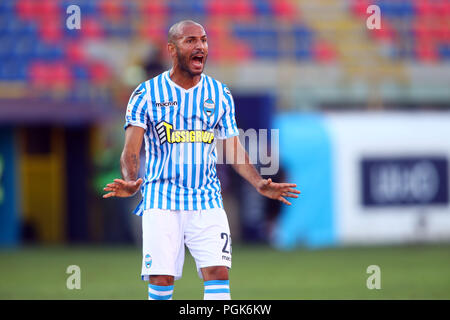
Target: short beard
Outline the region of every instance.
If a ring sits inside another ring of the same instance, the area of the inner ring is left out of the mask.
[[[200,74],[193,74],[189,68],[188,64],[190,60],[190,58],[182,55],[178,48],[179,47],[176,47],[177,59],[178,64],[181,70],[187,74],[192,78],[199,75]],[[189,59],[186,59],[187,58]]]

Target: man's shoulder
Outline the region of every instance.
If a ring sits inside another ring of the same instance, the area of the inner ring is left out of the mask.
[[[151,78],[140,83],[139,87],[146,87],[150,88],[150,85],[156,82],[158,82],[161,77],[164,77],[167,71],[165,71]]]
[[[222,82],[204,73],[203,74],[207,81],[209,81],[213,83],[216,83],[219,87],[221,86],[225,86]]]
[[[214,81],[217,85],[217,87],[225,93],[231,96],[231,94],[230,90],[227,85],[216,79],[212,77],[205,74],[203,74],[207,80],[212,82],[214,86]]]
[[[137,96],[141,96],[147,99],[149,99],[150,95],[150,93],[156,82],[157,84],[159,80],[159,78],[164,76],[165,72],[162,73],[157,75],[152,78],[151,78],[140,83],[139,83],[133,92],[131,98],[132,99]]]

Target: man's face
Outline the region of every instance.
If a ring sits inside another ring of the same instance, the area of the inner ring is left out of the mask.
[[[177,40],[175,45],[177,62],[181,69],[187,72],[192,76],[200,75],[203,71],[208,55],[208,47],[206,34],[203,28],[197,25],[187,25],[182,28],[181,37]]]

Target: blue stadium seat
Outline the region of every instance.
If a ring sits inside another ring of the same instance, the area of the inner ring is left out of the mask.
[[[204,14],[206,9],[204,1],[194,0],[174,0],[176,1],[171,1],[167,3],[169,14],[174,15],[180,15],[188,17],[189,16],[196,15],[200,15]]]
[[[266,16],[270,16],[274,15],[273,9],[269,1],[267,0],[253,0],[253,4],[255,9],[255,14],[257,15]]]
[[[27,74],[27,64],[25,64],[19,60],[12,58],[11,60],[7,60],[0,64],[0,78],[7,81],[21,81],[26,80]]]
[[[41,60],[45,60],[49,61],[62,59],[64,55],[64,51],[62,47],[58,45],[53,45],[53,46],[40,42],[39,42],[35,45],[34,52],[35,57]]]
[[[295,41],[311,41],[313,37],[313,33],[310,29],[303,25],[297,25],[293,27],[292,31],[294,38]]]
[[[10,15],[14,13],[15,7],[15,0],[1,0],[0,3],[0,14],[5,14]]]
[[[86,80],[86,82],[89,78],[89,74],[87,70],[82,66],[77,65],[72,68],[73,74],[76,80]]]
[[[443,44],[438,47],[439,54],[442,60],[450,60],[450,44]]]
[[[99,1],[85,0],[78,0],[74,2],[75,1],[67,0],[63,0],[61,4],[61,6],[64,10],[65,13],[67,9],[70,5],[78,5],[83,16],[86,15],[98,16],[100,13],[98,6]]]
[[[3,35],[1,36],[0,37],[0,44],[1,42],[0,49],[0,64],[4,64],[6,60],[13,58],[13,54],[12,54],[14,46],[15,41],[14,38],[8,35]]]
[[[105,36],[108,37],[131,38],[133,31],[130,23],[126,22],[126,23],[115,24],[111,23],[104,23],[105,32]]]
[[[12,56],[17,58],[18,59],[23,59],[28,60],[33,58],[33,48],[36,44],[36,40],[35,36],[22,36],[20,37],[12,37],[12,38],[14,42],[13,48],[11,48],[11,52]]]
[[[312,53],[313,45],[313,33],[310,29],[303,25],[297,25],[293,28],[292,32],[294,40],[294,57],[298,60],[310,60],[313,56],[313,51]]]

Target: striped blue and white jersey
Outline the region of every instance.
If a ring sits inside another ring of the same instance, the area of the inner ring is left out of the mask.
[[[232,95],[225,85],[203,73],[197,85],[187,90],[179,86],[170,79],[169,70],[153,78],[140,84],[131,95],[127,108],[125,128],[130,125],[142,127],[146,130],[144,135],[146,158],[146,171],[141,191],[143,199],[134,214],[142,215],[143,210],[154,208],[176,210],[196,210],[223,207],[220,183],[216,173],[216,139],[224,139],[239,135],[235,117],[235,110]]]

